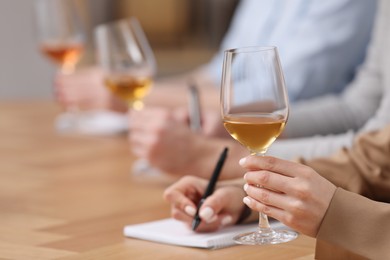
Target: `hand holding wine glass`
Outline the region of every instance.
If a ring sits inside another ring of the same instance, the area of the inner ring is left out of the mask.
[[[36,0],[35,4],[37,32],[37,36],[39,43],[39,48],[41,52],[59,66],[60,73],[67,74],[73,73],[83,51],[85,42],[85,34],[77,4],[74,0]],[[67,112],[61,115],[57,119],[57,128],[61,131],[77,131],[79,122],[78,117],[78,107],[72,106],[67,109]]]
[[[252,155],[263,156],[269,147],[281,133],[287,121],[288,115],[288,101],[283,74],[276,47],[245,47],[225,51],[224,58],[221,92],[221,109],[224,126],[231,136],[247,148]],[[268,222],[267,216],[260,212],[259,217],[259,225],[258,230],[252,233],[239,235],[235,239],[237,243],[253,245],[264,244],[275,244],[289,241],[295,239],[297,236],[296,232],[284,230],[272,230]]]
[[[75,0],[36,0],[36,9],[37,31],[40,48],[40,51],[53,61],[59,66],[62,73],[69,74],[73,72],[77,63],[80,58],[84,48],[85,38],[85,34]]]

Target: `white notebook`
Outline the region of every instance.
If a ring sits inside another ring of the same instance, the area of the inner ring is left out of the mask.
[[[183,223],[171,218],[139,224],[129,225],[125,226],[123,231],[125,236],[140,239],[181,246],[216,249],[236,245],[232,238],[237,234],[249,232],[256,230],[257,224],[238,225],[224,228],[216,232],[206,233],[198,233],[194,232],[187,226]],[[288,228],[278,221],[271,221],[271,227],[278,229],[283,227]]]

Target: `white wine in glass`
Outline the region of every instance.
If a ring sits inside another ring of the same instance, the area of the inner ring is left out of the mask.
[[[35,14],[37,30],[37,35],[40,52],[56,64],[59,68],[60,73],[66,74],[70,74],[74,72],[76,65],[79,61],[84,49],[85,41],[85,29],[82,22],[80,11],[75,0],[35,0]],[[73,106],[57,118],[57,126],[58,130],[68,132],[78,131],[79,117],[77,107]]]
[[[129,108],[139,110],[143,108],[143,98],[149,93],[152,86],[153,78],[156,71],[156,63],[153,53],[145,35],[137,19],[133,17],[132,18],[124,19],[110,23],[98,26],[95,32],[95,36],[97,47],[98,60],[105,73],[105,78],[104,82],[107,88],[116,96],[123,101],[128,104]]]
[[[277,48],[272,47],[248,47],[226,50],[224,54],[224,58],[221,91],[221,110],[224,126],[231,136],[249,150],[252,155],[260,156],[264,156],[267,150],[270,146],[282,132],[287,121],[289,108],[283,73],[280,63]],[[297,237],[297,233],[289,230],[274,230],[270,227],[267,216],[260,212],[258,229],[254,232],[238,235],[233,239],[240,244],[256,245],[269,244],[276,244],[291,241]]]

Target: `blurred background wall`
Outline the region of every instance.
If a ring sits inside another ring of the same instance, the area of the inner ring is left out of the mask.
[[[209,60],[217,48],[230,22],[231,17],[239,0],[102,0],[78,0],[88,29],[89,41],[89,49],[83,57],[80,66],[88,66],[94,63],[94,56],[92,30],[98,24],[125,17],[134,16],[139,19],[149,39],[157,59],[159,77],[171,75],[189,70]],[[16,0],[0,0],[0,100],[25,99],[44,99],[52,97],[52,84],[55,66],[42,56],[38,51],[37,43],[34,34],[35,28],[33,7],[34,1]]]

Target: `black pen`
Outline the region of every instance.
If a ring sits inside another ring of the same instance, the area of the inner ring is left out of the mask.
[[[229,148],[225,147],[218,161],[216,166],[210,179],[207,187],[202,197],[197,206],[197,208],[196,213],[192,222],[192,230],[196,231],[196,229],[199,225],[201,221],[201,220],[199,216],[199,210],[201,207],[205,199],[213,193],[216,184],[223,166],[226,158],[227,156],[228,149]]]

